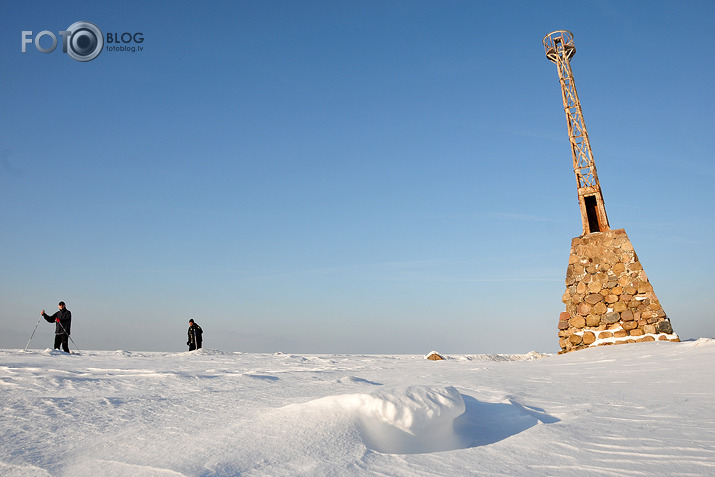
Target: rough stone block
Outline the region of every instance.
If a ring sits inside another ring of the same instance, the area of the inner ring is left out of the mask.
[[[623,263],[619,262],[614,265],[611,270],[615,275],[619,275],[625,272],[625,266]]]
[[[588,285],[588,291],[591,293],[598,293],[603,289],[603,285],[601,282],[597,281],[593,280],[595,281],[591,281]]]
[[[569,323],[572,327],[582,329],[586,324],[585,318],[581,316],[576,316],[578,317],[573,317],[569,319]]]
[[[591,310],[592,306],[584,302],[581,302],[577,307],[577,313],[583,316],[585,316],[589,314]]]
[[[672,334],[673,330],[671,324],[669,320],[665,320],[658,322],[656,325],[656,329],[659,333]]]
[[[605,303],[601,302],[600,302],[595,305],[594,305],[592,309],[592,313],[597,315],[601,315],[605,314],[608,310],[608,309]]]
[[[634,272],[638,271],[643,270],[643,268],[640,262],[632,262],[627,267],[630,272]]]
[[[600,324],[601,319],[600,315],[596,315],[592,314],[586,317],[586,326],[591,327],[598,327]]]
[[[601,321],[602,323],[607,324],[612,324],[617,323],[620,319],[620,314],[615,312],[611,312],[602,316]]]
[[[649,321],[649,323],[657,321],[657,312],[655,312],[651,310],[645,309],[647,310],[642,311],[641,314],[642,319],[645,319]],[[651,321],[652,319],[656,321]]]

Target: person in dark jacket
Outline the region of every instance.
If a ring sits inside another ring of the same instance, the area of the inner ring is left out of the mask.
[[[203,330],[199,325],[195,323],[193,319],[190,319],[189,322],[188,335],[188,339],[187,344],[189,347],[189,351],[203,348],[202,347],[202,336]]]
[[[64,301],[59,301],[59,311],[50,316],[45,313],[45,310],[42,310],[41,314],[48,323],[56,322],[56,325],[54,347],[54,349],[60,349],[61,345],[64,352],[69,353],[68,339],[70,334],[71,320],[71,312],[66,307]]]

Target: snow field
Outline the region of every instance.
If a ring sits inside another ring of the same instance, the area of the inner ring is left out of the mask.
[[[53,351],[0,350],[0,476],[165,476],[490,475],[710,475],[715,472],[715,372],[715,341],[703,339],[685,343],[646,343],[590,349],[559,356],[537,354],[448,356],[447,361],[429,361],[420,356],[398,356],[247,354],[205,350],[189,353],[160,353],[87,351],[75,356]]]

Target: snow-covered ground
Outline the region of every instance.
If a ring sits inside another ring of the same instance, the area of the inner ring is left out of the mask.
[[[429,361],[420,356],[242,354],[208,350],[181,353],[85,351],[73,356],[51,350],[0,350],[0,475],[25,476],[179,476],[267,476],[380,475],[399,476],[538,475],[701,476],[715,473],[715,340],[704,339],[681,343],[646,343],[588,349],[564,355],[495,355],[449,356],[446,361]]]

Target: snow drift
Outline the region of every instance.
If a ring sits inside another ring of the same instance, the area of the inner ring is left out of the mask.
[[[417,453],[460,448],[462,442],[454,430],[454,420],[465,412],[465,405],[461,394],[453,387],[408,386],[410,387],[379,391],[369,394],[351,394],[325,397],[302,404],[289,405],[281,409],[281,421],[293,418],[311,423],[320,415],[342,415],[341,419],[356,424],[361,438],[367,447],[383,453]]]

